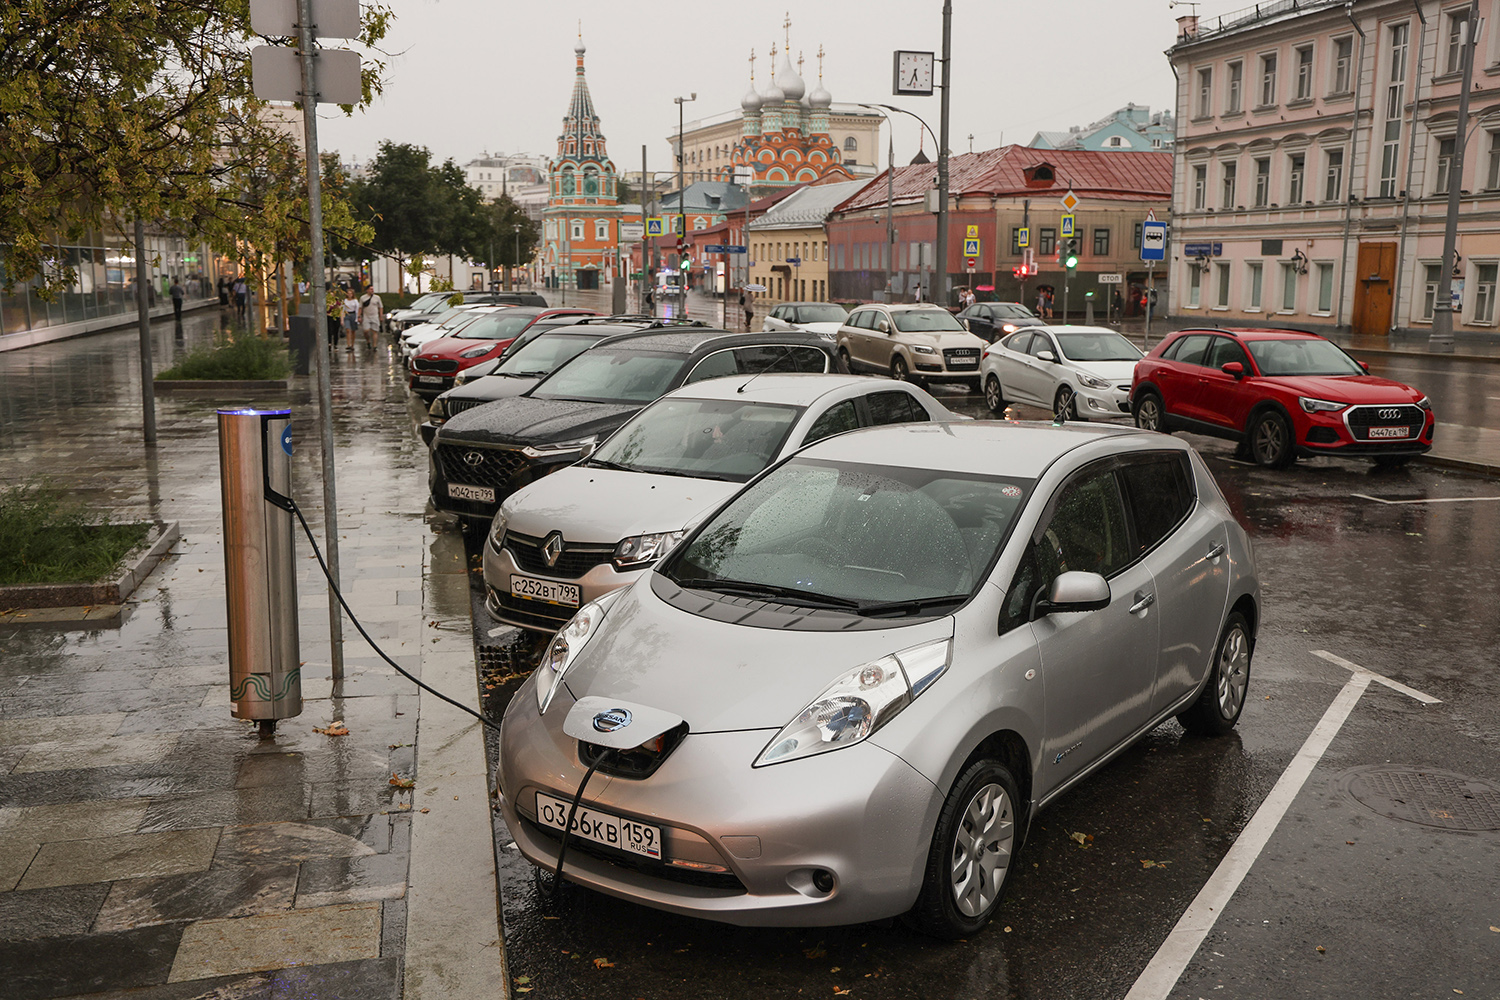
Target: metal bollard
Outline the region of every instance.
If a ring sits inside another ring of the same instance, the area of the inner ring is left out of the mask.
[[[226,573],[227,616],[232,717],[257,720],[264,735],[274,730],[275,720],[297,716],[302,712],[293,523],[290,510],[291,442],[289,410],[220,409],[218,413]]]

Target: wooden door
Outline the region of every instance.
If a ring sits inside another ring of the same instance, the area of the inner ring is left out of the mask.
[[[1397,243],[1360,243],[1356,265],[1355,288],[1351,332],[1357,336],[1384,336],[1390,332],[1393,303],[1393,280],[1395,275]]]

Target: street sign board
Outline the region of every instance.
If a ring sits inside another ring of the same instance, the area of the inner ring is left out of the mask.
[[[1121,273],[1102,273],[1097,275],[1097,282],[1101,284],[1123,284],[1123,279]]]
[[[977,257],[980,252],[980,240],[976,238],[970,238],[965,240],[964,245],[964,255],[967,257]],[[978,227],[970,227],[971,229]]]
[[[1029,248],[1030,244],[1029,237],[1030,232],[1029,227],[1021,227],[1018,231],[1018,244],[1019,248],[1024,249]]]
[[[635,222],[621,222],[619,229],[620,238],[622,242],[632,242],[641,240],[645,234],[645,227],[643,223]]]
[[[1072,213],[1081,202],[1070,188],[1063,198],[1061,199],[1061,203],[1067,212]]]
[[[967,225],[966,230],[966,238],[971,240],[979,238],[979,227],[976,225]]]
[[[754,292],[762,292],[767,290],[767,286],[759,283],[751,283],[743,286],[744,290]]]
[[[795,266],[800,266],[803,260],[799,257],[789,257],[785,259],[785,263]]]
[[[1072,214],[1066,214],[1061,217],[1061,236],[1066,238],[1075,236],[1075,216]]]
[[[710,254],[742,254],[748,252],[748,247],[741,245],[733,245],[713,244],[704,247],[704,252]]]
[[[646,223],[646,235],[652,237],[663,236],[666,234],[665,221],[664,217],[649,217]]]
[[[1196,242],[1183,244],[1182,253],[1188,257],[1213,257],[1222,256],[1223,242]]]
[[[300,102],[303,98],[300,54],[295,48],[263,45],[251,49],[252,87],[257,98],[269,101]],[[359,54],[350,50],[336,49],[319,49],[316,69],[317,103],[355,105],[363,101],[363,94]]]
[[[972,272],[977,266],[977,257],[968,257],[966,260],[966,267]]]
[[[1140,256],[1143,261],[1164,261],[1166,254],[1166,224],[1149,220],[1143,223],[1142,232],[1142,242]]]
[[[314,36],[321,38],[357,38],[360,33],[358,0],[311,0],[311,16]],[[250,0],[251,27],[256,34],[273,37],[295,37],[299,35],[298,0]]]

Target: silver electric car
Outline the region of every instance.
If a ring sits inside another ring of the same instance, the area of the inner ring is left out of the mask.
[[[1115,426],[973,422],[910,424],[857,430],[818,442],[774,466],[720,506],[637,583],[589,603],[561,630],[504,715],[499,761],[503,815],[522,854],[536,864],[597,890],[673,912],[744,925],[837,925],[901,915],[926,933],[959,938],[982,928],[999,906],[1012,863],[1035,814],[1161,722],[1174,717],[1192,734],[1226,734],[1244,705],[1261,599],[1251,546],[1198,454],[1179,440]]]

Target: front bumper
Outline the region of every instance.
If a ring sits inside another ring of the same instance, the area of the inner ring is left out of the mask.
[[[664,860],[645,864],[578,839],[571,839],[564,874],[569,880],[614,896],[670,912],[745,926],[814,926],[845,925],[900,915],[912,906],[920,889],[932,831],[943,797],[936,787],[898,757],[868,742],[809,758],[760,768],[750,767],[775,730],[689,734],[649,779],[633,780],[596,773],[583,800],[593,808],[661,827]],[[554,870],[560,841],[534,820],[537,791],[570,801],[585,773],[576,742],[561,733],[561,722],[574,701],[565,689],[543,719],[536,711],[535,674],[516,694],[502,724],[500,786],[502,815],[522,854],[537,866]],[[671,859],[721,867],[729,878],[683,880]],[[817,868],[834,874],[834,890],[820,893],[810,880]]]
[[[1131,412],[1129,387],[1121,388],[1117,387],[1101,390],[1079,385],[1076,391],[1076,406],[1080,416],[1103,419],[1119,418],[1123,416],[1129,416]]]
[[[528,457],[518,448],[471,445],[461,441],[435,441],[430,451],[429,484],[432,503],[437,510],[471,519],[491,520],[506,497],[528,484],[578,461],[578,451],[536,458]],[[455,483],[492,489],[496,495],[493,501],[459,499],[449,495],[449,483]],[[471,451],[482,453],[483,460],[476,465],[452,462],[454,457]],[[491,468],[491,463],[498,459],[500,463]]]
[[[512,596],[510,582],[512,574],[578,586],[580,590],[580,606],[622,587],[630,585],[651,567],[620,571],[607,558],[579,576],[570,578],[552,573],[533,571],[520,566],[508,548],[497,552],[487,539],[483,549],[483,575],[486,586],[486,610],[497,622],[551,634],[568,622],[577,611],[577,607]]]
[[[1293,414],[1297,421],[1295,430],[1299,455],[1304,457],[1319,456],[1370,458],[1422,455],[1431,450],[1435,433],[1435,416],[1429,411],[1424,412],[1421,427],[1416,436],[1383,440],[1357,437],[1346,420],[1346,411]]]

